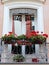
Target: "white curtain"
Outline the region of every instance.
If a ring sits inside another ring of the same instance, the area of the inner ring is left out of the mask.
[[[25,15],[22,15],[22,21],[14,20],[14,22],[15,34],[19,35],[24,34],[26,34],[26,24],[25,19]]]
[[[22,25],[20,24],[23,24],[19,21],[15,20],[14,22],[15,34],[19,35],[23,34],[21,33],[22,29],[21,31],[22,27],[21,29]]]

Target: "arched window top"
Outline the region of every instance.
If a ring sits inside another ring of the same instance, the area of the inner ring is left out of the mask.
[[[37,12],[37,9],[27,8],[12,8],[14,9],[10,9],[10,13],[13,15],[17,14],[15,15],[20,14],[28,14],[26,15],[31,14],[32,16],[32,14]]]

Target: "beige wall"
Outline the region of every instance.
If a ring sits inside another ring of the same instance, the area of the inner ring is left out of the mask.
[[[46,34],[47,32],[48,36],[49,36],[49,0],[46,0],[46,1],[43,7],[44,7],[44,12],[43,10],[44,16],[44,30]],[[49,37],[48,37],[47,41],[49,42]]]
[[[3,3],[2,5],[0,0],[0,38],[2,34],[2,33],[3,21]]]

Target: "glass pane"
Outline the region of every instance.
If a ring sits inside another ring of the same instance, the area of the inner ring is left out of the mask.
[[[30,20],[31,20],[30,17],[30,15],[26,15],[25,17],[25,21]]]
[[[31,29],[34,30],[35,30],[35,26],[32,26]]]
[[[14,15],[14,20],[17,20],[22,21],[22,16],[20,15]]]
[[[25,21],[30,20],[30,21],[34,21],[34,15],[26,15],[25,17]]]
[[[34,16],[31,16],[31,21],[34,21]]]
[[[18,36],[22,34],[22,22],[21,22],[17,20],[14,21],[14,22],[15,34],[19,35]]]

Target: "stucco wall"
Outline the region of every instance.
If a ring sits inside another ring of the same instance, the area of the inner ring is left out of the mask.
[[[2,5],[0,0],[0,39],[2,35],[2,31],[3,23],[3,3]]]
[[[44,32],[48,34],[48,35],[49,37],[49,5],[49,0],[46,0],[46,1],[43,7],[44,7],[43,14],[44,12]],[[47,42],[48,41],[49,43],[49,38],[48,36]]]

